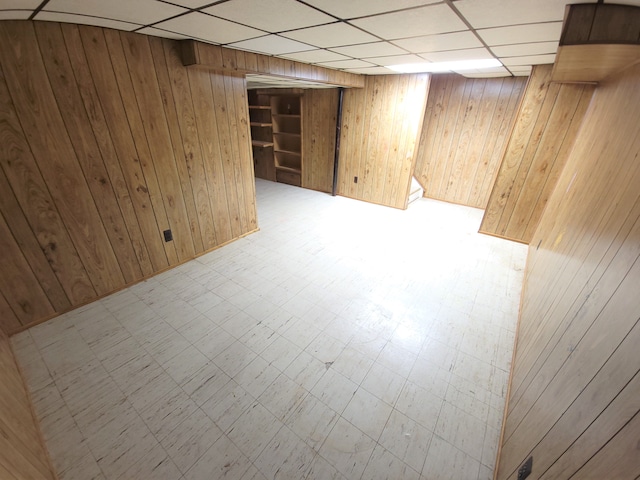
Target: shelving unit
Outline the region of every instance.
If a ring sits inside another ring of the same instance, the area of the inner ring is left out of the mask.
[[[273,136],[270,97],[267,95],[261,94],[256,91],[249,91],[248,95],[251,133],[255,174],[257,177],[275,181],[276,179],[276,174],[274,162],[274,141]]]
[[[271,106],[275,169],[276,173],[276,181],[293,185],[301,186],[301,177],[303,165],[302,152],[302,96],[294,94],[284,94],[280,95],[271,95],[270,102]]]

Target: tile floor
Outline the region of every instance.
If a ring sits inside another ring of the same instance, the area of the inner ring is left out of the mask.
[[[284,185],[257,180],[260,231],[177,268],[13,337],[12,343],[27,380],[50,453],[61,479],[340,479],[491,479],[504,404],[526,251],[525,246],[477,234],[482,211],[424,199],[401,211]]]

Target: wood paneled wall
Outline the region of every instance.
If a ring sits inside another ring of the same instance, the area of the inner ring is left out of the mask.
[[[302,183],[303,187],[325,192],[332,192],[333,179],[338,99],[339,94],[338,89],[306,89],[303,98],[302,123],[303,127],[302,148],[303,157]]]
[[[113,30],[48,22],[0,21],[0,264],[4,265],[0,285],[3,302],[2,328],[8,333],[116,290],[175,265],[256,229],[255,197],[245,79],[182,66],[178,42]],[[172,229],[173,242],[163,242],[163,230]]]
[[[536,231],[530,248],[522,302],[520,324],[498,479],[515,479],[517,467],[532,454],[534,478],[557,479],[573,478],[614,479],[636,478],[640,473],[638,442],[640,435],[640,297],[637,292],[640,284],[640,135],[638,120],[640,108],[640,66],[636,66],[598,86],[573,149]]]
[[[364,89],[347,89],[344,95],[338,185],[338,194],[348,197],[402,209],[406,208],[409,190],[429,88],[430,75],[426,74],[394,75],[366,76]]]
[[[485,208],[500,164],[518,105],[526,83],[526,77],[470,79],[454,74],[439,74],[432,77],[414,174],[425,190],[423,196],[478,208]]]
[[[540,65],[534,67],[525,91],[485,212],[480,229],[481,232],[522,242],[529,243],[569,155],[595,87],[590,85],[551,83],[552,65]]]
[[[55,480],[55,476],[38,427],[31,408],[27,392],[10,347],[8,339],[4,333],[0,331],[0,478],[8,480],[12,479]]]

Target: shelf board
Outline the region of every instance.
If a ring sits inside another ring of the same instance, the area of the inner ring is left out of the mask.
[[[274,135],[285,135],[297,137],[299,137],[302,135],[299,133],[294,133],[278,131],[277,132],[273,132]]]
[[[295,118],[299,118],[302,116],[298,114],[297,115],[293,114],[277,114],[273,113],[272,116],[277,117]]]
[[[271,147],[275,144],[273,142],[269,142],[257,140],[252,140],[252,144],[253,146],[263,148],[267,147]]]
[[[270,110],[272,106],[268,105],[249,105],[249,109],[264,110]]]
[[[297,156],[301,156],[301,152],[290,151],[286,150],[278,149],[277,150],[273,150],[277,153],[282,153]]]
[[[271,127],[272,125],[272,123],[258,122],[250,122],[250,126],[267,127]]]
[[[301,169],[291,167],[281,166],[276,165],[276,170],[278,170],[292,173],[301,174]]]

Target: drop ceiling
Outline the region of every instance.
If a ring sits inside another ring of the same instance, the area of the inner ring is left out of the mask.
[[[0,19],[26,19],[87,24],[175,39],[191,39],[361,74],[394,73],[385,67],[394,64],[497,58],[503,65],[487,70],[457,72],[468,77],[489,77],[529,75],[532,65],[553,63],[559,41],[566,0],[234,0],[0,0]],[[274,79],[250,75],[249,81],[262,86],[273,85]],[[640,4],[640,0],[619,0],[611,3]],[[580,3],[595,3],[596,0],[581,0]]]

